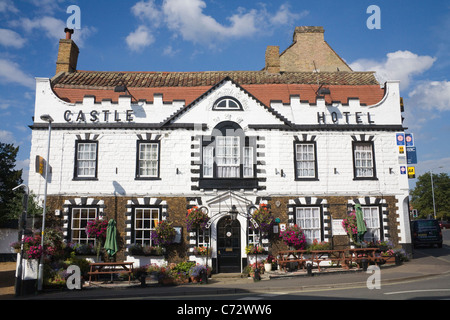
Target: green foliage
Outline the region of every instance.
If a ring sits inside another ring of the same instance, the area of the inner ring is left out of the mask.
[[[8,220],[9,219],[8,215],[9,211],[8,206],[14,197],[15,193],[23,194],[23,190],[21,189],[14,191],[12,191],[13,188],[19,185],[23,182],[21,178],[22,170],[15,170],[16,157],[20,147],[15,147],[11,144],[8,144],[0,142],[0,223]]]
[[[418,210],[419,218],[427,218],[429,215],[434,216],[431,179],[431,174],[428,172],[418,177],[418,178],[415,188],[410,192],[411,196],[411,204],[413,208]],[[450,176],[444,172],[439,174],[433,174],[433,179],[436,213],[437,219],[441,219],[446,220],[450,219]]]

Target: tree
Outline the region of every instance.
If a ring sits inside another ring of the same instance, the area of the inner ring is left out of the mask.
[[[12,189],[20,184],[24,181],[21,178],[22,174],[22,170],[15,170],[16,157],[20,147],[14,147],[13,144],[8,144],[0,142],[0,222],[6,221],[9,213],[8,206],[13,199],[16,192],[23,192],[23,190],[12,191]]]
[[[431,176],[429,172],[419,176],[415,187],[410,193],[412,197],[411,202],[413,208],[418,210],[419,216],[421,218],[427,218],[429,214],[434,218],[433,200],[432,193]],[[450,218],[450,176],[444,172],[439,174],[433,174],[434,195],[435,201],[436,215],[437,219],[441,219],[446,220]]]

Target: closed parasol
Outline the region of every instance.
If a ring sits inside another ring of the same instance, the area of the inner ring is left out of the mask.
[[[358,242],[362,242],[364,238],[364,234],[367,232],[367,228],[363,217],[363,213],[360,204],[356,204],[355,207],[357,227]]]
[[[104,247],[110,259],[118,252],[116,234],[117,232],[116,226],[116,222],[114,219],[110,219],[108,223],[107,230],[106,238]]]

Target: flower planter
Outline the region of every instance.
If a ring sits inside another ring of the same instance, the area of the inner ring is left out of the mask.
[[[270,263],[265,263],[264,266],[266,272],[272,271],[272,264]]]
[[[167,263],[164,256],[128,256],[126,260],[126,262],[134,262],[133,267],[136,268],[143,266],[154,264],[161,267],[167,265]]]
[[[268,258],[268,255],[266,254],[260,254],[256,255],[252,254],[248,254],[248,264],[252,264],[256,262],[257,259],[259,263],[261,263]]]
[[[22,280],[22,294],[30,294],[35,292],[36,282],[37,284],[38,273],[39,259],[22,259],[22,275],[19,274],[20,253],[18,253],[17,256],[16,270],[15,277]]]

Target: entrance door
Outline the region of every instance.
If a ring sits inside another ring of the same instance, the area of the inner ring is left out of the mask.
[[[219,273],[230,273],[241,272],[241,259],[240,236],[240,224],[238,220],[233,220],[228,216],[218,221],[217,228],[217,248],[218,270]]]

